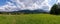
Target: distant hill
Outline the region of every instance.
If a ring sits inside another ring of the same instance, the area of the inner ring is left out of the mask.
[[[16,11],[12,11],[15,12],[26,13],[48,13],[46,12],[45,11],[40,9],[41,10],[36,9],[38,10],[24,10]]]

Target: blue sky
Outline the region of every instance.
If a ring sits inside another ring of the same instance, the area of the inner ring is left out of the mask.
[[[0,0],[0,6],[5,4],[6,2],[6,0]]]
[[[58,0],[53,0],[49,1],[49,4],[51,5],[55,4]]]
[[[0,0],[0,6],[7,4],[5,3],[11,0]],[[52,5],[58,1],[59,0],[54,1],[56,0],[53,0],[49,1],[49,4]]]
[[[6,4],[6,3],[10,1],[11,0],[0,0],[0,6],[2,6]]]
[[[0,6],[7,4],[5,3],[11,0],[0,0]],[[59,0],[53,0],[49,1],[49,4],[52,5],[58,1]]]
[[[8,9],[8,7],[9,7],[13,9],[13,8],[16,8],[15,6],[12,7],[12,6],[7,5],[7,2],[11,2],[12,3],[12,1],[9,0],[0,0],[0,6],[2,6],[2,8],[4,8],[3,10],[6,8]],[[48,2],[47,2],[51,6],[56,3],[58,0],[47,0]],[[22,5],[23,6],[22,2],[21,5],[20,5],[20,2],[19,5],[17,4],[17,9],[19,9],[18,7],[20,7]],[[12,4],[16,5],[15,3]],[[7,6],[4,6],[4,5],[7,5]],[[23,1],[25,1],[23,0]],[[14,0],[13,0],[14,1]],[[33,0],[34,1],[34,0]],[[41,1],[41,0],[40,0]],[[17,1],[16,2],[17,2]],[[39,3],[40,4],[40,3]],[[29,5],[29,4],[28,5]],[[20,6],[19,6],[20,5]],[[4,7],[3,6],[4,6]],[[39,6],[38,7],[39,7]],[[1,7],[0,7],[1,8]],[[32,9],[32,8],[31,8]],[[49,9],[49,8],[48,8]],[[47,10],[46,11],[47,11]]]

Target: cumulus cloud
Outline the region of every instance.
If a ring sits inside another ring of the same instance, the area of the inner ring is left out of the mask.
[[[60,2],[60,0],[57,1]]]
[[[0,7],[0,11],[7,11],[5,12],[17,11],[17,7],[12,3],[9,2],[5,5]]]
[[[32,10],[41,9],[48,12],[49,10],[50,12],[51,6],[50,4],[49,6],[49,0],[10,0],[10,1],[6,3],[6,5],[0,7],[0,11],[4,11],[9,12],[13,11],[26,10]]]

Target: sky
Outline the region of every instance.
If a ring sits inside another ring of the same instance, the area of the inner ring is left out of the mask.
[[[60,0],[0,0],[0,11],[10,11],[8,12],[13,11],[24,10],[29,9],[27,10],[32,10],[41,9],[47,12],[49,12],[52,6],[56,3],[60,2]]]
[[[0,0],[0,6],[4,5],[11,0]],[[51,5],[55,3],[57,3],[55,2],[59,0],[49,0],[49,4]],[[37,0],[33,0],[35,1]]]

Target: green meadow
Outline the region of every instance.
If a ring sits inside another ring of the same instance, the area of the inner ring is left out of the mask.
[[[0,24],[60,24],[60,15],[56,15],[44,14],[26,14],[14,15],[8,15],[0,14]]]

